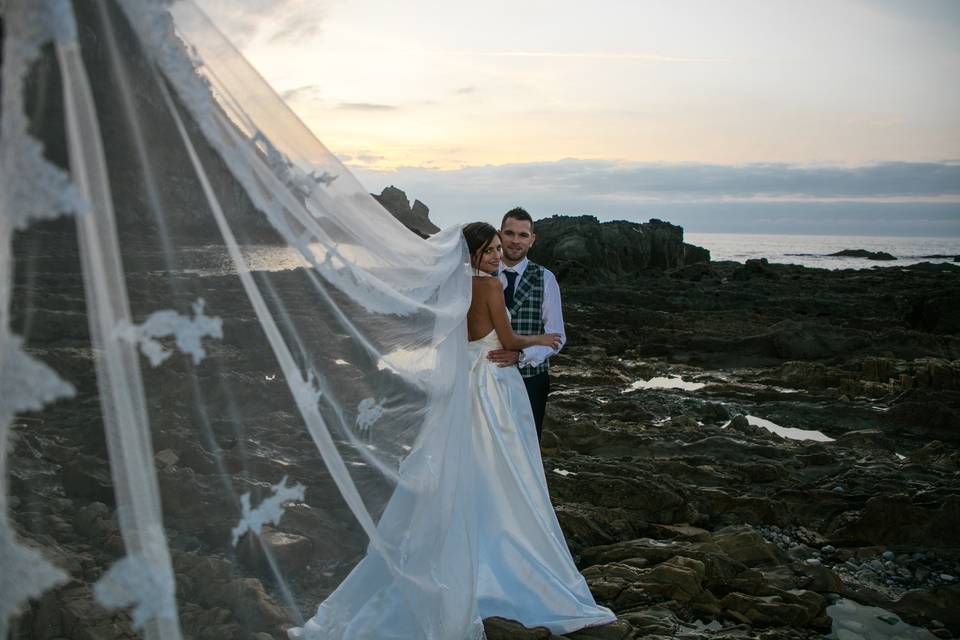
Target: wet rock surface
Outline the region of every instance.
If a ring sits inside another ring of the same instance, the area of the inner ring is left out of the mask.
[[[597,599],[618,613],[617,624],[567,635],[584,640],[643,638],[820,638],[832,631],[831,609],[844,619],[843,638],[874,637],[876,615],[893,616],[879,628],[902,631],[917,626],[934,638],[960,634],[960,562],[956,534],[960,527],[960,341],[957,306],[941,302],[960,299],[960,272],[949,264],[834,272],[759,263],[710,263],[641,271],[598,283],[562,282],[570,346],[554,360],[553,385],[542,449],[551,494],[568,543]],[[237,397],[222,399],[212,362],[195,366],[178,354],[162,369],[146,371],[146,383],[168,387],[167,404],[153,414],[155,459],[174,565],[181,624],[190,638],[280,638],[334,588],[363,554],[366,544],[289,407],[269,354],[243,354],[264,369],[228,373]],[[14,624],[12,638],[133,638],[129,611],[105,611],[93,598],[92,586],[123,552],[92,370],[78,276],[56,272],[40,255],[28,277],[14,282],[17,300],[30,299],[30,316],[14,314],[14,326],[27,337],[32,354],[51,363],[78,388],[78,396],[37,415],[18,416],[10,456],[11,515],[20,537],[69,572],[72,581],[32,602]],[[306,485],[306,496],[256,540],[247,533],[234,548],[229,535],[241,512],[234,496],[250,491],[256,504],[284,474]],[[210,344],[211,360],[239,362],[240,337],[257,330],[232,279],[203,278],[206,303],[226,319],[223,340]],[[215,406],[200,434],[187,428],[194,379]],[[489,619],[489,638],[550,638],[549,632]],[[278,287],[303,287],[303,274],[293,270],[273,277]],[[157,286],[146,273],[133,292],[134,304]],[[274,577],[273,564],[285,575],[294,595],[288,598]],[[334,340],[319,321],[311,340]]]

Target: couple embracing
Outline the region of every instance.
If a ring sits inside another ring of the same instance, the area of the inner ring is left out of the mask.
[[[291,638],[321,639],[476,640],[484,638],[482,618],[500,617],[563,634],[616,620],[609,610],[598,605],[574,563],[550,501],[538,442],[549,385],[547,361],[565,342],[558,287],[553,274],[525,257],[535,238],[531,216],[519,207],[505,214],[499,232],[488,223],[472,223],[463,228],[473,275],[471,304],[467,316],[469,379],[469,424],[449,426],[464,437],[455,459],[404,462],[409,474],[425,473],[453,486],[422,503],[398,490],[382,517],[377,529],[398,540],[398,559],[388,558],[371,544],[364,559],[318,609],[317,614],[300,629],[290,630]],[[420,528],[424,517],[396,526],[402,513],[451,509],[460,525],[438,532]]]

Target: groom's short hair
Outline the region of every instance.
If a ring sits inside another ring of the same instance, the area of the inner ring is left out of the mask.
[[[501,223],[501,230],[506,222],[510,218],[518,220],[530,222],[530,230],[533,234],[534,224],[532,217],[526,210],[521,207],[515,207],[506,213],[503,217]]]

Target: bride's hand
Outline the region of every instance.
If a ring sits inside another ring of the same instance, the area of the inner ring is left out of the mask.
[[[538,344],[550,347],[553,349],[558,349],[562,343],[562,336],[558,333],[550,333],[540,336]]]

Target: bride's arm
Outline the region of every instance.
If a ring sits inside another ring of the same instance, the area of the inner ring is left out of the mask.
[[[560,342],[559,334],[546,334],[526,336],[514,333],[507,314],[502,287],[498,279],[490,278],[483,288],[484,299],[491,321],[499,339],[504,348],[510,350],[520,350],[528,347],[540,345],[554,347]]]

